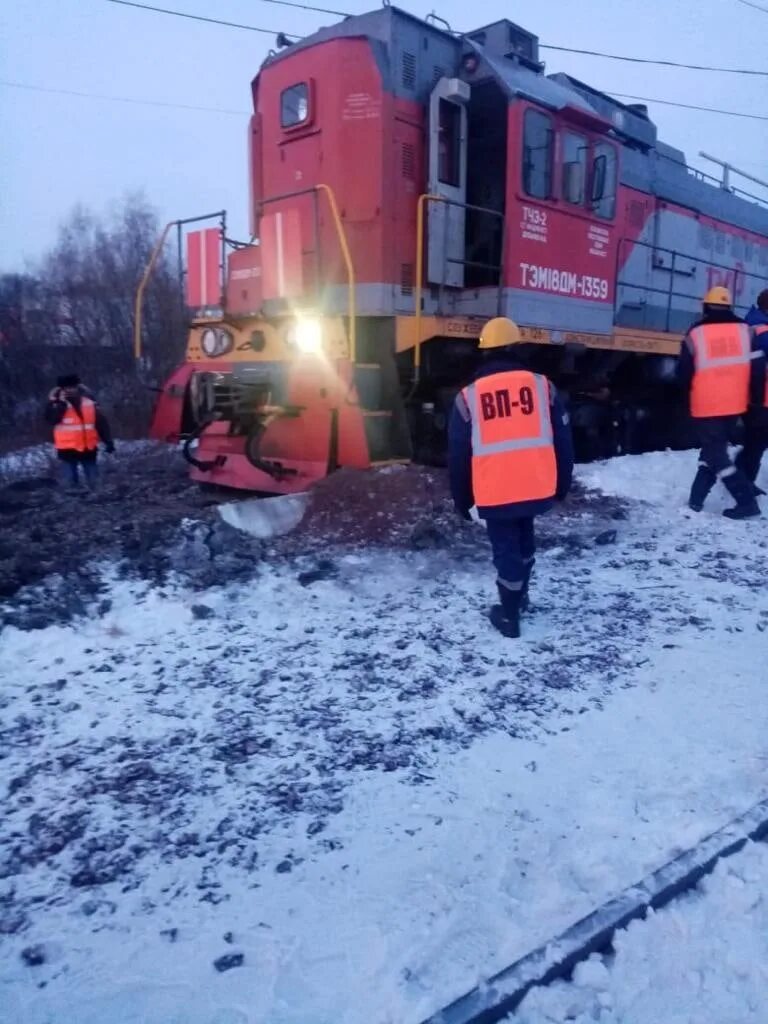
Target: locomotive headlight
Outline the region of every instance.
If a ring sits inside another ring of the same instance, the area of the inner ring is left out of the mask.
[[[312,318],[303,318],[296,321],[288,331],[286,335],[286,340],[304,354],[319,354],[322,350],[322,325],[320,321]]]
[[[217,354],[218,342],[215,329],[207,328],[202,333],[200,341],[201,349],[206,356],[212,357]]]
[[[218,357],[228,353],[232,348],[234,344],[234,338],[229,332],[223,329],[206,328],[201,335],[200,344],[202,350],[205,355],[210,358]]]

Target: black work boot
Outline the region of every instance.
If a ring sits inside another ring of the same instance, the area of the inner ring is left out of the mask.
[[[754,486],[744,474],[739,469],[723,478],[723,484],[736,502],[736,507],[724,511],[723,515],[730,519],[743,519],[755,517],[760,515],[760,509],[755,498]]]
[[[740,520],[760,516],[761,512],[760,508],[756,500],[753,498],[746,502],[739,504],[732,508],[724,510],[723,516],[733,520]]]
[[[498,582],[497,586],[501,603],[492,606],[489,615],[491,623],[502,635],[508,638],[518,638],[520,634],[520,627],[519,620],[522,590],[513,591]]]
[[[712,470],[706,465],[699,465],[699,467],[691,488],[689,500],[689,508],[694,511],[698,512],[702,511],[704,503],[716,481],[716,476]]]

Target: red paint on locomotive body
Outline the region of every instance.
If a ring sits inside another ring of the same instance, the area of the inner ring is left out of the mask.
[[[618,158],[617,147],[605,141],[606,123],[598,135],[593,124],[586,127],[569,112],[552,119],[554,136],[553,159],[553,178],[551,196],[537,199],[526,193],[521,171],[523,164],[520,151],[526,113],[540,109],[531,103],[513,102],[509,108],[509,138],[507,188],[507,223],[505,284],[511,288],[541,291],[571,298],[610,303],[614,298],[617,229],[614,214],[599,218],[586,200],[587,176],[582,179],[581,195],[572,193],[571,201],[567,198],[563,155],[566,147],[575,145],[583,156],[585,169],[593,164],[593,154],[597,146],[610,147],[615,162]]]
[[[385,280],[385,258],[390,255],[390,219],[383,214],[390,199],[385,158],[391,149],[393,129],[392,97],[385,94],[370,46],[365,39],[335,39],[303,50],[299,58],[281,60],[266,66],[254,84],[256,110],[263,141],[253,163],[259,165],[252,180],[260,190],[253,203],[263,216],[282,211],[298,214],[305,294],[316,294],[324,282],[344,283],[345,277],[332,222],[321,202],[316,214],[313,195],[294,195],[322,183],[331,186],[338,196],[349,245],[354,254],[357,279],[360,283]],[[290,89],[297,89],[299,109],[288,108]]]

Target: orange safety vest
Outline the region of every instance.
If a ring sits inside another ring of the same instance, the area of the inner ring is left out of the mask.
[[[745,412],[748,406],[751,356],[751,332],[748,325],[737,323],[708,323],[694,328],[688,335],[693,348],[694,372],[690,394],[690,413],[695,418],[704,418],[739,415]]]
[[[483,377],[461,391],[472,423],[472,485],[477,507],[488,507],[553,498],[557,485],[557,466],[551,417],[549,381],[544,377],[525,370],[511,370]]]
[[[83,396],[80,405],[80,415],[76,410],[73,405],[68,402],[62,419],[54,429],[54,446],[59,451],[75,451],[81,453],[95,451],[98,446],[98,434],[96,428],[96,403],[92,400]]]
[[[768,408],[768,354],[766,354],[766,360],[765,384],[764,399],[763,403],[765,408]],[[759,336],[768,332],[768,325],[764,324],[759,324],[753,328],[755,335]]]

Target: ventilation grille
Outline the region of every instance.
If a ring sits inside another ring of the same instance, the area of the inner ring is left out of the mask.
[[[402,263],[400,270],[400,292],[402,296],[412,296],[414,287],[414,267],[412,263]]]
[[[411,90],[415,90],[416,84],[416,55],[410,52],[404,52],[402,56],[402,84],[404,88]]]
[[[446,71],[443,67],[437,66],[433,66],[432,86],[434,87],[440,79],[446,75]]]
[[[413,144],[407,142],[402,144],[402,174],[403,178],[414,181],[416,176],[415,169],[415,148]]]
[[[635,227],[643,227],[645,220],[645,213],[646,207],[644,202],[634,200],[629,203],[628,210],[628,219],[630,224]]]
[[[700,224],[698,231],[698,237],[699,247],[707,251],[712,249],[714,242],[714,232],[712,228],[706,225]]]

